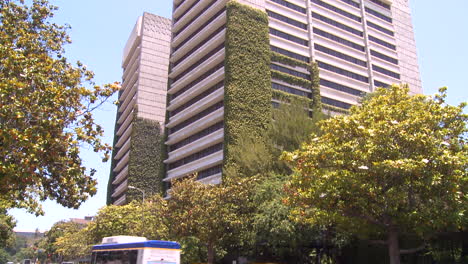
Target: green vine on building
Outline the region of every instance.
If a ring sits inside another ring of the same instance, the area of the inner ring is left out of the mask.
[[[240,136],[247,133],[251,136],[260,140],[264,137],[266,130],[271,119],[271,101],[272,97],[270,64],[271,60],[269,41],[268,17],[264,12],[230,0],[227,4],[225,77],[224,118],[225,126],[224,167],[235,165],[230,151],[238,142]]]

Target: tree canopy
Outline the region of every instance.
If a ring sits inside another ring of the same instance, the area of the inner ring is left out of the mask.
[[[96,152],[104,152],[104,161],[108,158],[111,147],[100,140],[103,133],[102,127],[95,123],[92,112],[110,97],[119,87],[117,83],[101,86],[95,85],[93,81],[94,74],[79,62],[74,67],[65,57],[64,46],[72,41],[67,34],[68,27],[49,22],[57,7],[49,4],[47,0],[33,0],[29,5],[17,0],[0,1],[0,101],[0,207],[5,208],[20,207],[39,214],[43,213],[37,201],[49,198],[66,207],[76,208],[90,196],[96,194],[96,180],[92,177],[95,170],[87,170],[83,165],[80,156],[80,147],[87,144]]]
[[[467,115],[463,113],[464,103],[457,107],[445,104],[446,88],[441,89],[439,94],[432,98],[421,95],[410,96],[408,87],[393,86],[386,89],[379,89],[359,106],[353,107],[350,115],[337,116],[321,122],[322,135],[316,136],[298,150],[282,155],[294,167],[295,173],[288,187],[288,202],[295,207],[294,215],[299,219],[315,224],[333,223],[350,232],[377,234],[385,237],[383,242],[388,245],[391,264],[400,263],[400,250],[398,244],[399,235],[406,232],[417,234],[423,239],[436,230],[466,229],[468,150],[467,143]]]
[[[193,236],[206,246],[207,250],[207,263],[213,264],[216,256],[216,250],[229,243],[229,241],[233,241],[237,244],[242,243],[238,237],[241,232],[246,226],[246,214],[251,211],[250,205],[252,187],[255,183],[255,179],[249,179],[245,178],[230,182],[226,181],[220,185],[205,184],[195,180],[193,176],[180,180],[174,181],[170,193],[170,198],[168,202],[168,209],[171,226],[170,227],[173,238],[177,238]]]

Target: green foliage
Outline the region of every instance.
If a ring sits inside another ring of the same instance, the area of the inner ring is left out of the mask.
[[[309,98],[289,96],[288,101],[282,101],[286,102],[280,105],[278,109],[273,109],[273,118],[274,122],[272,122],[268,131],[268,136],[272,146],[276,146],[275,156],[279,157],[282,151],[292,151],[298,149],[301,145],[303,143],[307,141],[312,133],[317,134],[321,133],[316,123],[326,117],[321,113],[316,113],[311,119],[309,116],[309,110],[310,104],[308,104]]]
[[[313,62],[310,67],[311,81],[311,87],[310,87],[312,95],[312,100],[313,104],[311,108],[313,110],[314,116],[316,112],[322,114],[322,107],[320,91],[320,84],[319,71],[317,63]]]
[[[307,69],[309,72],[312,79],[308,80],[274,70],[273,69],[271,73],[273,78],[284,81],[288,83],[302,87],[310,90],[312,95],[310,101],[310,108],[312,109],[313,113],[317,113],[321,114],[322,108],[321,98],[320,91],[320,84],[319,71],[317,63],[313,62],[309,64],[299,60],[285,56],[276,52],[271,52],[271,62],[277,62],[294,67],[301,67]]]
[[[310,65],[308,63],[289,57],[276,52],[271,51],[271,61],[274,62],[278,62],[282,64],[293,66],[300,67],[307,69],[311,68],[310,67]]]
[[[65,59],[63,46],[71,42],[67,33],[68,28],[49,22],[56,8],[44,0],[28,1],[29,6],[22,1],[5,0],[0,2],[0,143],[0,208],[24,208],[37,214],[43,213],[37,200],[51,199],[66,207],[76,208],[90,196],[96,193],[96,181],[93,177],[94,170],[88,172],[82,164],[79,147],[87,144],[96,152],[104,152],[103,160],[107,160],[111,148],[100,140],[104,130],[93,119],[92,111],[106,101],[118,88],[117,84],[106,85],[102,87],[95,85],[92,80],[94,74],[81,63],[74,66]],[[91,89],[85,88],[84,83],[93,86]]]
[[[247,132],[261,140],[271,119],[271,89],[269,37],[268,28],[268,19],[265,12],[240,4],[235,1],[228,1],[227,6],[226,42],[225,77],[224,119],[225,125],[225,167],[233,165],[232,160],[231,147],[237,145],[241,134]]]
[[[86,257],[90,255],[93,242],[90,236],[87,228],[83,228],[74,232],[65,232],[62,236],[58,237],[53,246],[57,248],[56,253],[61,257],[58,259],[67,260],[71,260]]]
[[[158,177],[160,172],[163,161],[161,158],[161,146],[163,143],[161,139],[161,130],[159,122],[147,119],[135,117],[133,123],[133,127],[131,139],[131,145],[129,161],[129,171],[128,184],[141,189],[145,191],[146,195],[160,194],[162,191],[162,179]],[[134,199],[141,200],[141,192],[134,190],[128,190],[127,195],[127,202]]]
[[[165,218],[166,212],[166,202],[160,196],[155,196],[145,200],[145,203],[134,201],[126,205],[119,206],[113,205],[109,205],[100,209],[93,222],[87,228],[90,233],[93,236],[92,241],[99,243],[103,237],[120,235],[143,236],[149,239],[168,239],[167,231],[168,232]]]
[[[6,210],[0,210],[0,248],[6,248],[7,246],[11,246],[13,239],[14,236],[13,229],[16,225],[16,222],[13,217],[7,214]]]
[[[149,196],[162,193],[162,180],[160,177],[162,166],[161,146],[163,143],[160,126],[157,121],[137,117],[137,108],[134,112],[134,117],[132,125],[131,145],[130,150],[128,176],[128,185],[144,190],[146,195]],[[127,201],[138,200],[142,199],[141,191],[129,189],[127,192]],[[112,204],[112,182],[117,174],[112,172],[108,184],[108,204]]]
[[[322,104],[322,108],[324,109],[324,112],[326,112],[330,115],[334,112],[344,114],[350,114],[350,110],[345,109],[338,107],[326,104]]]
[[[307,80],[303,78],[298,77],[275,70],[271,70],[271,77],[275,79],[281,80],[290,84],[299,86],[304,88],[307,89],[311,87],[311,81]]]
[[[58,239],[68,234],[75,234],[80,230],[84,228],[84,226],[70,221],[59,221],[52,226],[49,231],[45,233],[45,235],[41,242],[41,248],[45,250],[45,253],[49,255],[51,259],[56,260],[54,261],[59,261],[59,257],[60,253],[57,251],[61,248],[55,244]]]
[[[284,154],[283,158],[289,161],[295,168],[296,172],[288,186],[290,204],[295,207],[294,215],[298,220],[313,224],[335,224],[342,229],[359,235],[366,234],[388,237],[388,243],[393,263],[399,263],[398,242],[398,233],[418,234],[423,240],[440,230],[462,229],[467,227],[466,214],[468,201],[465,194],[468,182],[466,172],[468,168],[467,125],[468,116],[462,112],[464,105],[457,107],[445,105],[445,88],[433,99],[421,95],[413,96],[408,95],[409,88],[394,86],[387,89],[378,89],[375,95],[358,107],[353,107],[349,116],[338,116],[321,122],[322,135],[316,137],[298,151]]]
[[[231,179],[232,182],[226,181],[220,186],[206,184],[196,181],[194,177],[190,177],[173,182],[170,194],[171,198],[168,202],[168,206],[170,229],[174,238],[178,239],[186,237],[194,237],[198,239],[202,245],[206,245],[208,263],[212,264],[216,256],[222,257],[220,250],[229,243],[240,246],[241,242],[237,237],[246,228],[245,213],[249,211],[250,190],[255,181],[252,179],[245,178],[237,180]]]
[[[0,264],[6,264],[8,262],[12,261],[12,258],[5,249],[1,248],[0,249]]]

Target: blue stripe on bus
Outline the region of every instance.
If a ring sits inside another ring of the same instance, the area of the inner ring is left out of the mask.
[[[152,248],[173,249],[180,249],[181,247],[179,243],[170,241],[166,241],[150,240],[151,241],[137,242],[131,243],[109,244],[97,245],[93,246],[92,250],[118,249],[122,249],[131,248],[133,249],[138,248]]]

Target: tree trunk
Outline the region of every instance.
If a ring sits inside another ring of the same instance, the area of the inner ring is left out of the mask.
[[[398,229],[395,227],[390,227],[388,231],[388,248],[390,260],[390,264],[400,264],[400,254],[399,250],[398,233]]]
[[[215,256],[215,251],[213,243],[209,242],[211,243],[208,243],[207,248],[207,263],[210,264],[214,264]]]

